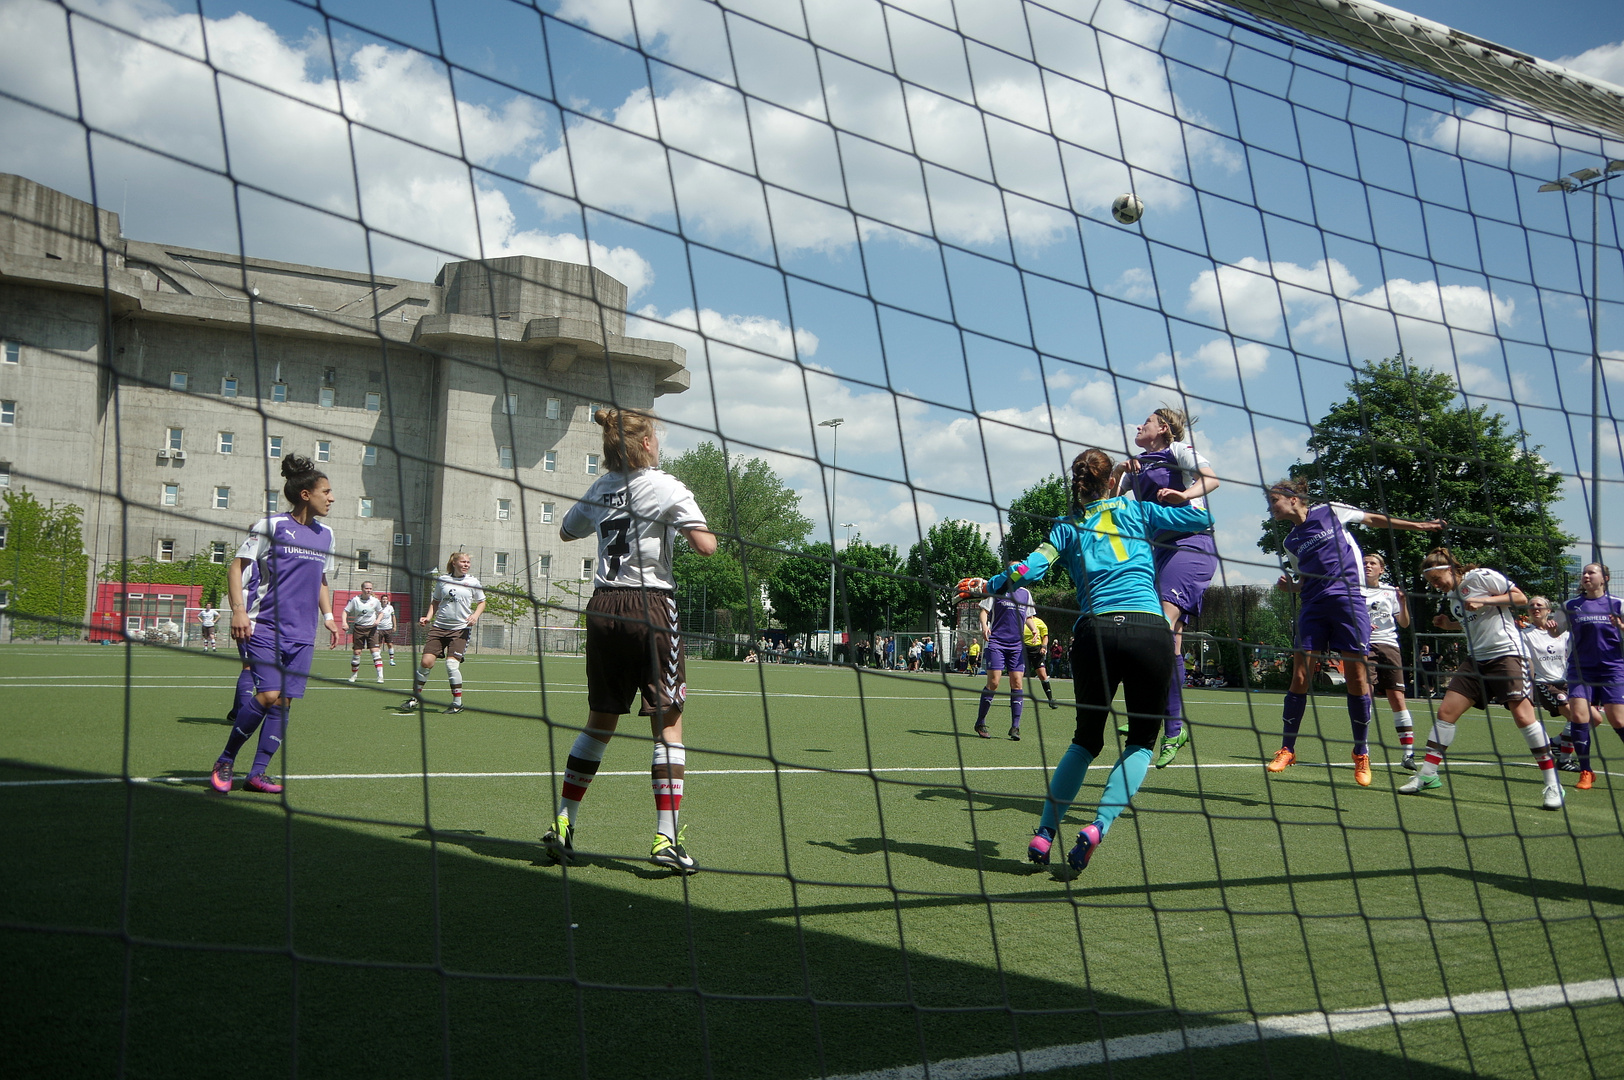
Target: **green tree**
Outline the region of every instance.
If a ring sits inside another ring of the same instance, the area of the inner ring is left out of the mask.
[[[1374,512],[1415,520],[1443,519],[1449,524],[1443,539],[1464,561],[1479,562],[1502,570],[1528,592],[1559,592],[1563,551],[1573,540],[1550,511],[1561,498],[1562,477],[1541,458],[1525,432],[1511,428],[1503,414],[1462,403],[1454,380],[1446,373],[1416,367],[1402,355],[1365,365],[1347,385],[1352,395],[1333,406],[1315,426],[1307,445],[1313,459],[1292,465],[1291,476],[1308,478],[1313,498],[1348,503]],[[1385,555],[1396,583],[1411,588],[1419,581],[1419,564],[1427,549],[1440,541],[1437,534],[1370,530],[1353,527],[1363,549]],[[1259,547],[1279,554],[1286,526],[1270,520]]]
[[[1008,529],[1000,549],[1002,565],[1021,559],[1046,541],[1055,521],[1070,513],[1070,500],[1067,482],[1062,477],[1052,474],[1015,497],[1008,510]],[[1075,589],[1068,572],[1057,565],[1044,577],[1044,583],[1055,588]]]
[[[738,455],[730,458],[714,443],[704,442],[662,465],[665,470],[683,482],[694,494],[711,530],[719,537],[721,551],[728,553],[740,568],[744,579],[753,585],[770,578],[787,554],[803,544],[813,524],[800,510],[800,500],[765,460]]]
[[[707,591],[707,607],[713,611],[727,611],[731,617],[731,625],[743,632],[752,619],[757,627],[765,625],[765,613],[761,603],[759,587],[752,589],[746,588],[743,568],[730,551],[720,550],[708,557],[702,556],[685,547],[673,558],[673,577],[681,585],[704,585]]]
[[[831,550],[828,543],[814,543],[797,552],[791,553],[779,562],[768,582],[768,588],[773,617],[792,633],[808,633],[827,626],[830,585]]]
[[[906,592],[899,555],[895,546],[869,544],[858,538],[853,540],[841,551],[837,565],[837,586],[839,609],[837,621],[860,633],[870,634],[885,627],[905,600]]]
[[[904,599],[896,614],[897,621],[904,626],[927,628],[932,611],[946,625],[953,624],[957,581],[967,577],[987,577],[999,572],[1000,564],[979,527],[969,521],[949,520],[933,525],[924,538],[910,548],[905,565]]]
[[[521,583],[511,581],[484,587],[486,609],[482,617],[507,624],[512,624],[529,617],[539,602]]]
[[[227,587],[226,562],[214,562],[212,551],[202,550],[183,560],[161,562],[149,556],[106,563],[98,576],[100,580],[147,584],[203,586],[201,598],[204,603],[224,606]],[[235,556],[228,553],[227,560]]]
[[[82,545],[82,508],[70,503],[42,505],[27,489],[3,492],[6,547],[0,554],[0,589],[8,594],[7,609],[14,619],[13,634],[19,637],[81,637],[87,609],[89,561]]]

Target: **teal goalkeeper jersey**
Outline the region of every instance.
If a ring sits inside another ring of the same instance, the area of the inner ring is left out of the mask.
[[[1077,586],[1077,603],[1084,614],[1131,612],[1163,614],[1155,582],[1154,550],[1148,538],[1162,532],[1189,533],[1204,531],[1214,524],[1209,510],[1192,506],[1170,507],[1123,497],[1099,500],[1055,524],[1047,542],[1007,571],[988,580],[989,591],[996,592],[1040,580],[1055,563],[1068,570]]]

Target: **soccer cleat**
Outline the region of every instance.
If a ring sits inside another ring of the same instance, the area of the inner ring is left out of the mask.
[[[974,729],[975,733],[980,737],[984,739],[991,739],[990,730],[983,724],[977,724]]]
[[[1546,810],[1561,810],[1564,804],[1564,791],[1559,785],[1545,787],[1542,801],[1542,808]]]
[[[1416,771],[1417,767],[1415,760],[1414,752],[1407,752],[1400,763],[1402,768],[1411,772]]]
[[[282,793],[284,789],[283,785],[275,783],[267,778],[264,774],[253,774],[248,777],[243,786],[243,790],[273,795]]]
[[[414,694],[395,708],[396,713],[410,713],[415,711],[419,708],[421,703],[419,698]]]
[[[1012,726],[1009,731],[1008,738],[1012,741],[1020,741],[1021,737],[1018,728]]]
[[[396,666],[396,662],[392,657],[389,661],[389,666]]]
[[[1352,757],[1354,769],[1354,777],[1357,784],[1362,787],[1369,787],[1373,780],[1369,754],[1356,754]]]
[[[573,827],[567,814],[558,814],[552,827],[542,838],[542,844],[547,850],[550,859],[554,864],[574,865],[573,838]]]
[[[1079,831],[1076,843],[1067,856],[1067,862],[1074,872],[1081,873],[1087,866],[1096,850],[1103,840],[1101,832],[1097,824],[1091,824]]]
[[[1126,723],[1123,723],[1118,726],[1117,731],[1122,734],[1128,734],[1130,731],[1130,724]]]
[[[1418,773],[1397,789],[1399,793],[1408,794],[1419,794],[1424,791],[1437,789],[1442,787],[1441,778],[1435,774]]]
[[[1557,768],[1561,771],[1566,772],[1581,772],[1581,766],[1573,758],[1568,758],[1558,764]]]
[[[211,789],[220,794],[228,794],[232,788],[234,766],[230,760],[218,760],[211,771],[210,782]]]
[[[446,714],[454,714],[464,711],[464,705],[459,701],[454,701],[445,711]]]
[[[1294,751],[1283,746],[1266,765],[1266,771],[1273,773],[1280,773],[1295,762],[1295,756]]]
[[[376,683],[382,684],[386,681],[381,671],[377,673]]]
[[[1594,786],[1595,773],[1591,770],[1582,770],[1576,786],[1577,790],[1589,790]]]
[[[1057,710],[1058,706],[1055,700],[1052,697],[1048,699],[1049,708]]]
[[[694,873],[698,868],[694,859],[686,853],[682,842],[684,837],[685,827],[681,827],[676,842],[662,833],[657,833],[651,849],[651,861],[658,865],[663,865],[684,874]]]
[[[351,684],[355,684],[357,681],[358,672],[353,672],[347,681]]]
[[[1029,844],[1027,855],[1030,862],[1039,865],[1049,865],[1051,856],[1051,850],[1055,837],[1053,830],[1041,825],[1035,832]]]
[[[1155,768],[1159,769],[1167,767],[1174,761],[1180,749],[1190,742],[1190,733],[1189,726],[1184,726],[1178,734],[1169,739],[1164,735],[1159,753],[1154,763]]]

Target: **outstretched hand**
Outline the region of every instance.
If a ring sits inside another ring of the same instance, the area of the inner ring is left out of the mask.
[[[986,579],[975,577],[961,579],[957,586],[957,599],[966,600],[987,593],[987,583]]]

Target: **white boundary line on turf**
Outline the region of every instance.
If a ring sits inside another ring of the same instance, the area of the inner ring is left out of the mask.
[[[1571,1004],[1624,998],[1624,979],[1603,979],[1571,984],[1557,984],[1425,999],[1332,1012],[1310,1012],[1217,1026],[1188,1028],[1038,1049],[1017,1056],[1014,1052],[933,1062],[929,1067],[914,1065],[837,1077],[832,1080],[926,1080],[984,1080],[1164,1055],[1185,1050],[1206,1050],[1289,1037],[1327,1037],[1341,1033],[1413,1022],[1549,1009]]]
[[[867,776],[873,774],[965,773],[1015,771],[1019,772],[1042,771],[1042,765],[1031,764],[1002,766],[884,767],[872,769],[819,769],[796,767],[745,769],[688,770],[688,776],[819,775]],[[289,781],[346,780],[553,778],[564,774],[540,771],[464,772],[419,772],[312,774],[293,774],[282,778]],[[202,784],[208,777],[112,777],[90,777],[40,780],[0,781],[0,788],[70,786],[127,783],[147,785]],[[1173,764],[1170,769],[1262,769],[1263,763]],[[1531,762],[1457,761],[1447,767],[1510,765],[1533,767]],[[649,771],[643,770],[600,771],[596,777],[647,777]],[[1352,768],[1349,763],[1329,763],[1332,768]],[[1601,775],[1620,776],[1624,774],[1596,769]],[[1390,770],[1399,766],[1385,765]]]

